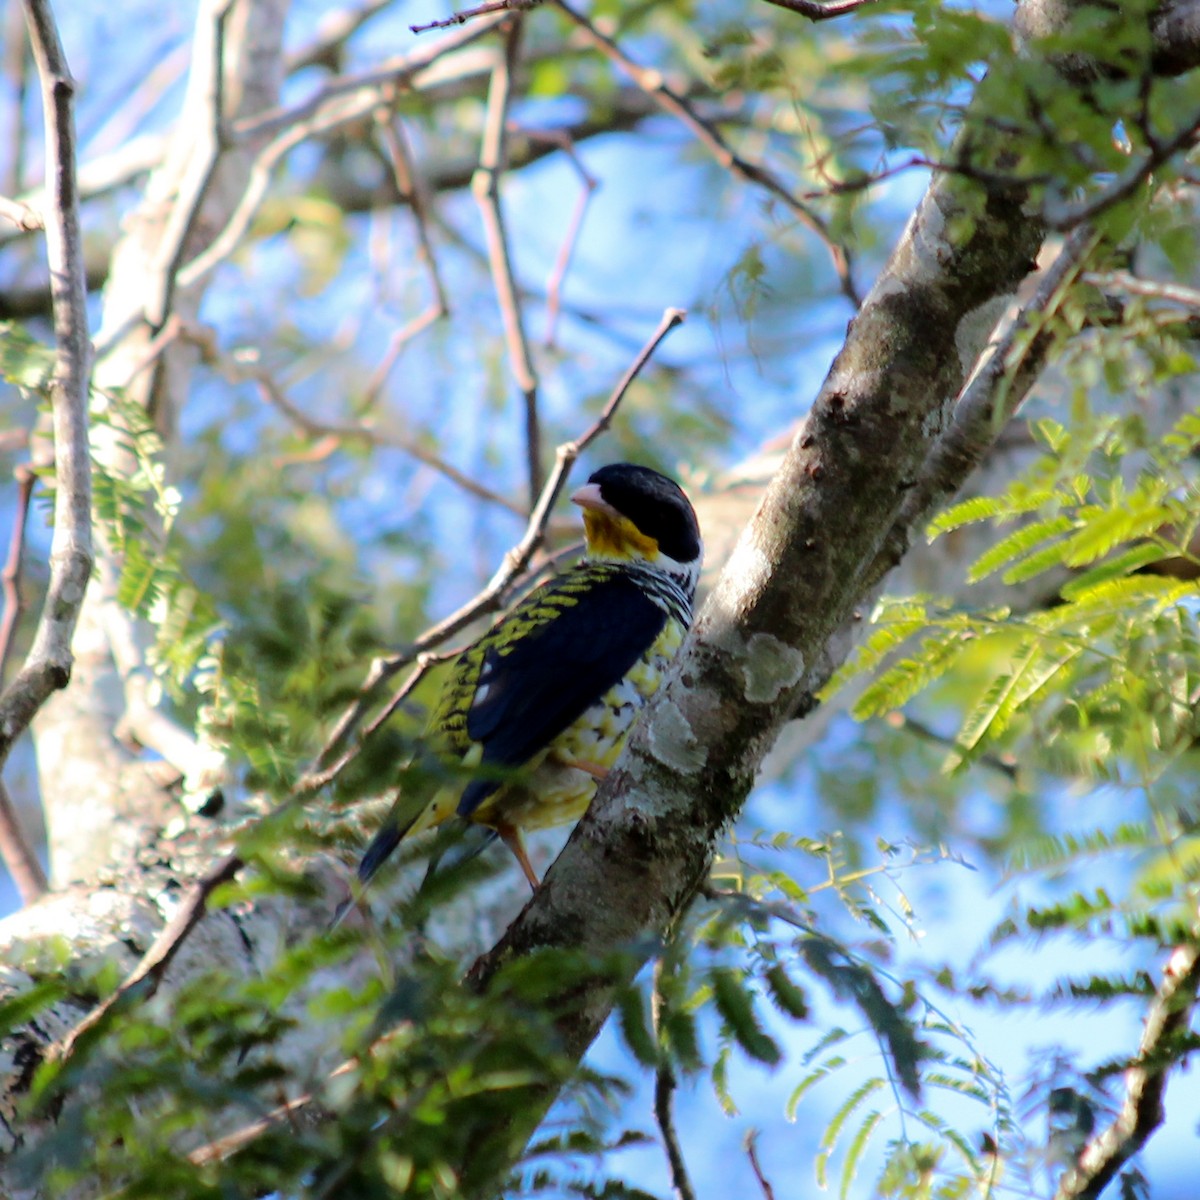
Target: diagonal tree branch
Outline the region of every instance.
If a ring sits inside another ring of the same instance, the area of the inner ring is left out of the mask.
[[[46,160],[53,175],[50,207],[45,217],[57,353],[51,388],[55,457],[55,526],[50,555],[50,583],[31,650],[20,672],[0,697],[0,769],[14,742],[49,696],[68,682],[72,668],[71,641],[93,564],[91,521],[91,467],[88,448],[87,407],[90,355],[82,245],[74,164],[74,87],[47,0],[26,0],[27,20],[42,92],[46,133]]]
[[[514,72],[520,43],[521,21],[517,16],[505,36],[503,51],[493,71],[489,92],[479,166],[472,180],[472,189],[481,212],[485,233],[489,264],[500,310],[511,371],[524,400],[527,473],[530,508],[534,506],[542,490],[543,478],[537,392],[538,381],[530,350],[520,296],[515,279],[509,239],[502,212],[499,183],[506,166],[506,125]]]
[[[1137,1056],[1125,1074],[1126,1096],[1116,1119],[1084,1147],[1076,1164],[1061,1179],[1054,1200],[1097,1200],[1125,1163],[1140,1151],[1165,1118],[1164,1097],[1170,1069],[1178,1060],[1178,1052],[1172,1043],[1187,1032],[1196,1009],[1200,984],[1200,946],[1193,944],[1174,947],[1163,972],[1163,976],[1147,1013]]]

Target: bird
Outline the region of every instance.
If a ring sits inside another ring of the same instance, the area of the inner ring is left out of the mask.
[[[540,882],[524,847],[521,831],[565,824],[581,817],[618,754],[636,715],[657,689],[692,622],[695,593],[703,557],[701,534],[693,506],[677,482],[649,467],[621,462],[597,469],[569,498],[582,509],[585,543],[583,559],[531,592],[454,660],[426,731],[422,753],[456,773],[458,782],[441,786],[431,800],[401,793],[363,854],[356,874],[363,889],[401,842],[451,820],[484,827],[510,849],[533,891]]]

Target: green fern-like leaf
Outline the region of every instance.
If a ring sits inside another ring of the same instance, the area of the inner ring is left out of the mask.
[[[719,967],[712,970],[713,995],[718,1010],[741,1048],[753,1058],[772,1066],[780,1061],[782,1054],[776,1042],[763,1031],[754,1009],[753,997],[740,973],[732,969]]]
[[[915,654],[892,665],[864,690],[852,710],[854,716],[860,720],[880,715],[899,708],[942,676],[956,664],[968,643],[967,639],[960,634],[952,634],[948,637],[944,633],[925,638]]]
[[[852,679],[875,670],[893,650],[914,635],[928,628],[931,621],[924,605],[912,605],[917,611],[912,615],[898,617],[888,612],[881,617],[883,623],[877,626],[858,648],[848,662],[835,673],[819,694],[822,700],[828,700]]]
[[[814,1163],[818,1186],[824,1189],[828,1186],[827,1170],[828,1162],[833,1153],[844,1126],[857,1109],[861,1107],[869,1097],[885,1086],[885,1081],[878,1077],[872,1077],[861,1084],[852,1092],[833,1114],[822,1136]]]
[[[655,1067],[659,1061],[659,1049],[649,1024],[644,995],[638,987],[629,987],[622,990],[617,999],[618,1019],[621,1032],[626,1044],[642,1066]]]
[[[980,581],[1016,559],[1023,558],[1037,547],[1060,537],[1075,527],[1075,519],[1065,514],[1030,523],[997,542],[975,560],[968,573],[968,581],[972,583]],[[1046,554],[1051,550],[1047,546]]]
[[[805,1021],[810,1014],[804,992],[791,980],[782,964],[776,963],[769,968],[764,977],[771,997],[782,1012],[796,1020]]]
[[[1178,515],[1172,506],[1145,502],[1144,497],[1130,497],[1130,506],[1105,510],[1091,507],[1080,510],[1078,515],[1082,523],[1078,531],[1065,541],[1063,562],[1069,567],[1079,568],[1102,559],[1117,547],[1138,538],[1154,534]]]
[[[856,1177],[860,1161],[872,1137],[884,1119],[883,1114],[877,1110],[869,1111],[856,1131],[847,1148],[841,1175],[841,1183],[839,1191],[839,1200],[848,1200],[850,1188]]]
[[[1082,652],[1079,646],[1068,646],[1057,655],[1047,655],[1045,646],[1035,640],[1029,640],[1018,650],[1011,671],[997,677],[965,720],[956,741],[955,751],[946,765],[949,771],[961,770],[976,760],[985,747],[1000,738],[1007,730],[1016,714],[1031,700],[1065,667]]]
[[[928,527],[929,540],[969,524],[990,520],[1008,520],[1042,508],[1061,498],[1054,490],[1037,489],[1029,490],[1018,484],[999,497],[972,497],[952,506],[937,516]]]
[[[1150,564],[1159,561],[1170,552],[1155,543],[1145,542],[1127,549],[1070,580],[1061,588],[1060,595],[1068,601],[1081,598],[1095,587],[1112,579],[1129,575]]]

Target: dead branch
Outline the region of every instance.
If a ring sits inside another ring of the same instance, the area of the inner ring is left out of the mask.
[[[230,375],[240,378],[252,378],[265,398],[308,436],[339,441],[360,441],[375,446],[385,446],[401,450],[437,472],[469,494],[520,516],[524,516],[524,509],[506,497],[478,482],[412,438],[393,430],[386,430],[374,423],[336,424],[315,420],[293,403],[266,370],[232,367]]]
[[[671,1175],[672,1184],[677,1200],[696,1200],[696,1193],[691,1181],[674,1118],[674,1095],[677,1088],[677,1081],[673,1067],[666,1055],[662,1054],[656,1070],[653,1102],[655,1117],[663,1142]],[[654,964],[654,989],[652,995],[652,1017],[656,1035],[659,1031],[662,1009],[665,1000],[661,986],[663,962],[661,956]]]
[[[20,588],[25,538],[31,497],[36,483],[36,475],[29,465],[17,466],[14,472],[18,489],[8,556],[0,578],[3,587],[4,613],[0,629],[0,689],[4,682],[16,632],[23,610],[23,605]]]
[[[519,13],[530,10],[540,5],[544,0],[489,0],[491,1],[453,14],[449,17],[422,24],[409,25],[410,31],[417,34],[436,29],[465,24],[469,21],[482,16],[503,12]]]
[[[41,88],[45,115],[46,159],[53,174],[50,190],[52,201],[45,213],[47,256],[50,272],[57,354],[51,386],[55,459],[55,523],[50,555],[50,578],[46,598],[30,652],[20,672],[0,697],[0,767],[14,743],[50,695],[67,684],[72,666],[71,642],[93,563],[91,520],[91,473],[87,428],[87,403],[90,355],[82,245],[75,174],[74,88],[48,0],[26,0],[27,21]]]
[[[19,199],[11,199],[0,195],[0,216],[8,220],[21,232],[30,232],[43,228],[44,224],[42,216],[38,211]]]
[[[267,190],[275,167],[291,149],[303,142],[367,117],[399,90],[418,86],[420,75],[438,59],[486,35],[502,18],[446,37],[430,45],[425,52],[395,59],[377,70],[341,80],[328,86],[311,99],[291,109],[276,110],[235,122],[226,135],[234,145],[258,145],[269,138],[254,159],[244,193],[225,226],[207,248],[178,271],[177,287],[190,287],[219,265],[239,246]]]
[[[560,147],[580,178],[581,185],[564,238],[546,286],[546,330],[542,344],[549,348],[555,345],[557,323],[560,311],[562,287],[580,237],[584,220],[592,198],[600,182],[587,170],[575,149],[574,142],[566,130],[544,132],[528,131],[527,135],[532,139],[545,139]]]
[[[1125,1075],[1125,1099],[1115,1120],[1085,1145],[1077,1162],[1061,1178],[1054,1200],[1097,1200],[1125,1163],[1140,1150],[1165,1117],[1164,1096],[1170,1071],[1179,1059],[1171,1043],[1187,1031],[1197,1004],[1197,991],[1200,986],[1200,946],[1190,944],[1175,947],[1165,967],[1162,978],[1147,1013],[1137,1055]]]
[[[108,998],[93,1009],[62,1039],[48,1050],[47,1056],[62,1061],[69,1059],[83,1036],[102,1022],[119,1004],[136,991],[138,1000],[147,1000],[155,994],[166,970],[191,931],[206,913],[208,898],[220,885],[233,879],[245,864],[235,852],[221,859],[193,885],[171,921],[165,926],[136,967]]]
[[[479,206],[486,239],[489,267],[500,310],[510,368],[525,404],[525,433],[529,503],[531,510],[542,490],[541,442],[537,395],[538,381],[530,350],[520,298],[514,276],[512,257],[500,199],[499,179],[506,166],[505,131],[514,70],[520,41],[520,17],[514,19],[505,39],[503,52],[493,70],[488,96],[479,166],[472,179],[472,191]]]
[[[575,10],[564,0],[553,0],[558,8],[576,24],[593,46],[615,63],[665,111],[683,123],[706,148],[721,166],[737,179],[759,186],[782,202],[797,219],[820,238],[826,247],[844,294],[856,309],[861,305],[861,298],[853,281],[850,257],[847,248],[835,240],[823,218],[796,196],[767,168],[747,160],[731,149],[715,126],[700,115],[693,104],[666,84],[661,72],[643,67],[628,56],[615,42],[600,31],[590,19]]]
[[[187,108],[200,110],[204,116],[195,123],[197,141],[193,143],[189,158],[156,253],[155,269],[145,310],[146,319],[155,332],[160,331],[170,313],[180,265],[186,252],[187,244],[214,175],[224,142],[224,61],[225,23],[233,0],[212,0],[210,11],[199,20],[193,59],[193,75],[189,78]]]
[[[29,905],[48,890],[48,881],[39,861],[20,823],[15,806],[1,778],[0,781],[0,854],[11,876],[23,903]]]

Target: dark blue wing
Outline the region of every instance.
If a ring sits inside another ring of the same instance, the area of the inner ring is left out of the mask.
[[[527,762],[604,695],[634,666],[663,630],[667,616],[630,577],[617,574],[591,579],[585,588],[568,578],[532,595],[495,631],[498,643],[487,650],[479,673],[476,697],[468,713],[466,726],[469,737],[482,745],[481,766],[516,768]],[[500,785],[496,780],[479,779],[467,785],[457,807],[460,815],[467,816]],[[528,613],[553,609],[553,614],[540,620]],[[504,626],[513,621],[516,629],[506,639]]]

